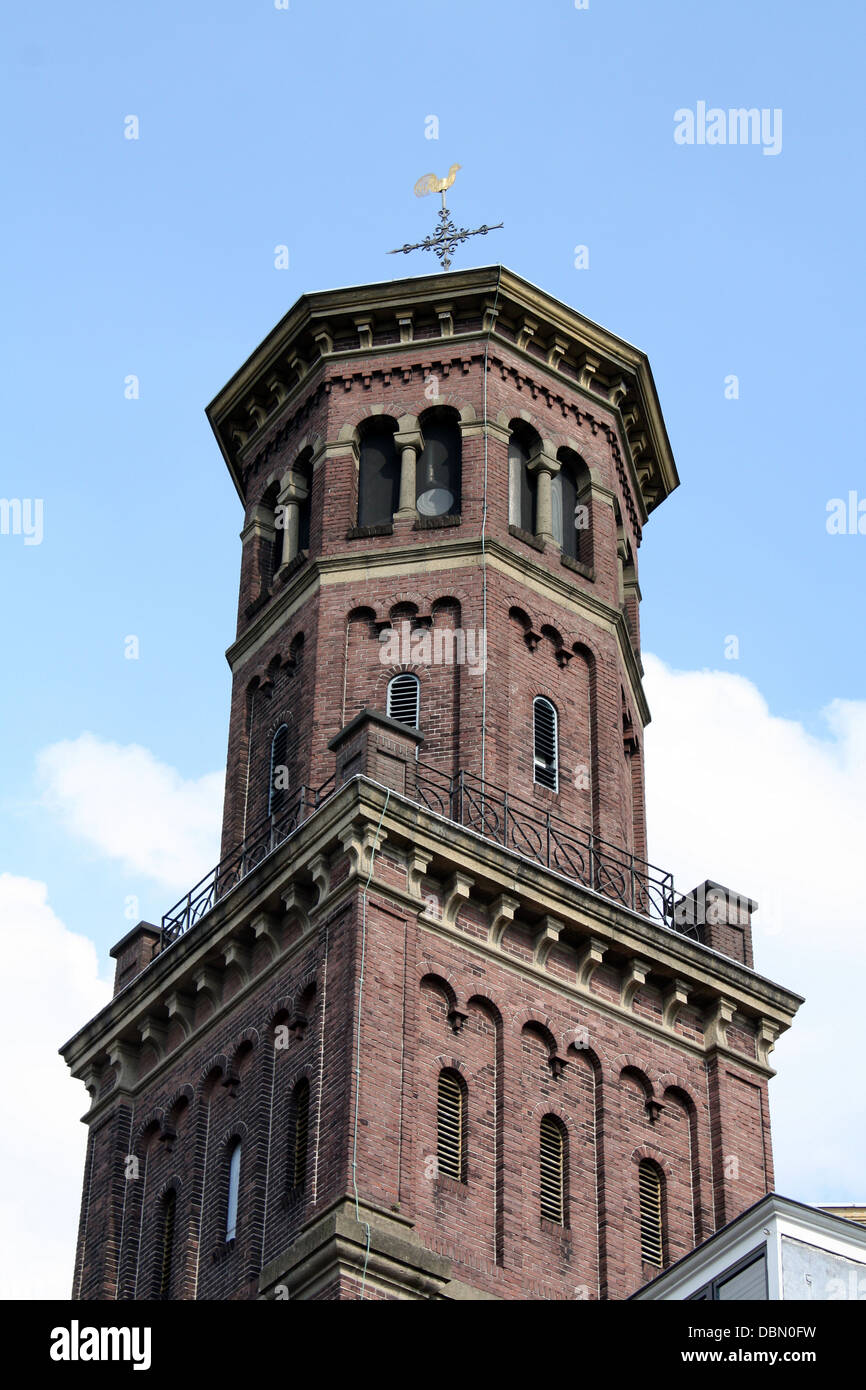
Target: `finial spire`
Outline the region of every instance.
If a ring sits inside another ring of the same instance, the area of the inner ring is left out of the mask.
[[[438,214],[438,226],[434,234],[415,244],[406,244],[389,252],[388,254],[407,254],[417,249],[432,250],[440,261],[443,269],[447,271],[451,265],[451,255],[459,244],[475,235],[486,235],[489,231],[502,228],[505,224],[485,225],[475,230],[457,229],[451,221],[446,202],[446,191],[452,185],[461,166],[454,163],[445,177],[440,180],[433,172],[423,176],[416,182],[414,190],[416,196],[423,197],[430,193],[440,192],[442,200],[442,206]]]

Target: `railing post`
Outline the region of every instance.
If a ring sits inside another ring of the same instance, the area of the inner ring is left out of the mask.
[[[464,770],[461,768],[458,775],[459,789],[459,823],[463,826],[464,820]]]
[[[298,825],[302,823],[305,817],[306,795],[307,790],[304,783],[301,788],[300,799],[298,813]],[[318,793],[315,793],[314,810],[317,803],[317,797]]]
[[[506,788],[503,795],[503,846],[507,848],[509,843],[508,833],[509,827],[508,818],[509,814],[508,799],[508,792]]]
[[[633,910],[636,910],[635,875],[635,859],[633,854],[630,854],[630,868],[631,890],[630,905]]]
[[[596,870],[595,847],[595,835],[593,831],[589,832],[589,886],[592,890],[596,890]]]
[[[545,863],[546,867],[550,868],[551,862],[551,814],[549,808],[546,814],[546,854]]]

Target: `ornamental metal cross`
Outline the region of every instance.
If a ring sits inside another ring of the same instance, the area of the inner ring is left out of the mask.
[[[504,222],[490,226],[484,225],[476,230],[457,229],[451,221],[445,195],[448,188],[452,185],[461,166],[454,163],[445,178],[439,180],[435,174],[427,174],[417,181],[414,189],[416,196],[421,197],[433,192],[440,192],[442,199],[442,207],[438,214],[438,226],[434,234],[415,244],[406,244],[389,252],[388,254],[407,254],[417,249],[432,250],[440,261],[443,269],[447,271],[451,265],[451,255],[459,244],[475,235],[486,235],[489,231],[504,228]]]

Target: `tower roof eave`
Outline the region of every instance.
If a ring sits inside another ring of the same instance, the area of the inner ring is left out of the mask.
[[[624,447],[644,514],[648,514],[678,486],[679,479],[647,354],[507,268],[496,265],[403,278],[303,294],[210,403],[206,413],[241,500],[246,502],[243,479],[244,464],[291,398],[302,394],[311,372],[328,361],[394,354],[413,349],[413,322],[426,315],[436,324],[439,309],[450,307],[450,325],[423,339],[425,353],[446,333],[451,342],[489,335],[545,373],[620,412]],[[456,326],[462,308],[464,317],[480,309],[485,328],[462,331]],[[361,328],[359,321],[391,330],[386,341],[375,342],[374,331]],[[394,341],[394,330],[401,318],[404,324]]]

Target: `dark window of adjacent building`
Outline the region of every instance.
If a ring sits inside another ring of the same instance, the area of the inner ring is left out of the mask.
[[[640,1231],[641,1255],[643,1261],[661,1268],[663,1261],[662,1175],[655,1164],[648,1160],[643,1160],[639,1165],[638,1175],[639,1187]]]
[[[269,781],[268,816],[277,815],[285,806],[288,799],[288,766],[287,768],[289,728],[283,723],[274,734],[271,745]]]
[[[362,428],[360,447],[358,507],[358,526],[364,527],[390,523],[399,504],[400,463],[395,438],[396,422],[386,417],[373,417]]]
[[[161,1205],[161,1255],[157,1297],[168,1301],[171,1297],[174,1247],[176,1230],[176,1192],[171,1188],[163,1197]]]
[[[437,1152],[438,1174],[462,1182],[466,1180],[465,1144],[466,1114],[466,1093],[462,1081],[454,1071],[444,1070],[439,1075],[437,1102]]]
[[[457,413],[449,409],[438,409],[426,413],[420,422],[425,444],[416,464],[416,507],[421,516],[457,515],[460,511],[462,437]]]
[[[537,442],[532,431],[519,425],[513,426],[509,442],[509,523],[534,535],[536,528],[537,474],[531,474],[528,467],[531,453]]]
[[[387,707],[386,711],[388,716],[417,730],[419,726],[420,687],[418,677],[409,673],[402,673],[392,678],[388,684],[387,695]]]
[[[540,1201],[542,1217],[559,1225],[565,1225],[565,1178],[566,1136],[561,1122],[555,1116],[547,1115],[542,1119],[540,1127]]]
[[[535,783],[558,792],[558,718],[556,709],[550,700],[539,696],[533,700],[533,779]]]
[[[226,1242],[234,1240],[237,1232],[242,1144],[239,1137],[232,1142],[228,1152],[226,1217],[225,1238]]]
[[[307,1172],[309,1132],[309,1105],[310,1091],[308,1079],[302,1078],[294,1089],[291,1111],[291,1175],[290,1186],[296,1192],[302,1191],[305,1187]]]
[[[716,1276],[699,1290],[690,1296],[688,1301],[760,1301],[768,1299],[766,1247],[751,1252],[741,1260]]]

